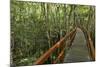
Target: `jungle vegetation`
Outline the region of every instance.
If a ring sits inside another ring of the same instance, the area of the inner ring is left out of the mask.
[[[11,64],[20,65],[33,65],[34,62],[44,53],[58,41],[67,33],[69,32],[77,26],[82,26],[87,29],[89,33],[90,33],[94,44],[95,44],[95,6],[87,5],[76,5],[70,4],[52,3],[47,3],[41,2],[43,3],[33,2],[26,2],[22,1],[11,0],[11,6],[10,4],[11,12],[10,10],[11,14],[10,13],[11,17]],[[56,51],[54,55],[53,53],[50,60],[49,58],[45,63],[50,63],[51,60],[56,58]],[[95,45],[94,46],[95,48]]]

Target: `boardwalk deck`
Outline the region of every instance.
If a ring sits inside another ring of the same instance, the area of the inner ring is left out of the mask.
[[[67,52],[66,50],[67,53],[65,55],[64,62],[66,63],[77,62],[81,62],[90,61],[88,50],[86,43],[86,42],[83,32],[78,28],[77,27],[77,32],[74,40],[71,47]]]

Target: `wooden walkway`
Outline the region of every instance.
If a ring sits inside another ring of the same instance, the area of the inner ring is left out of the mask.
[[[90,61],[88,50],[86,42],[85,37],[82,31],[80,30],[82,29],[77,28],[77,32],[74,40],[70,49],[68,51],[66,48],[65,54],[66,52],[64,60],[65,63],[77,62],[81,62]]]
[[[58,54],[56,59],[55,59],[51,62],[49,62],[54,64],[57,63],[61,62],[59,63],[64,63],[62,62],[66,63],[81,62],[85,62],[95,60],[95,50],[93,46],[93,43],[90,36],[88,32],[85,31],[85,28],[84,30],[87,34],[87,40],[85,37],[83,32],[80,28],[76,28],[74,29],[70,32],[67,34],[55,44],[53,45],[55,46],[53,46],[47,50],[44,54],[39,57],[36,62],[34,62],[35,65],[40,64],[46,63],[44,62],[48,60],[48,59],[51,55],[56,49],[61,49],[60,53]]]

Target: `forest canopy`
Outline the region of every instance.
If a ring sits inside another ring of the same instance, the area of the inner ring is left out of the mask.
[[[77,26],[82,26],[88,30],[91,34],[92,39],[95,44],[95,6],[83,5],[64,4],[56,3],[47,3],[41,2],[43,3],[33,2],[26,2],[22,1],[11,0],[11,35],[11,64],[20,65],[33,65],[33,64],[37,59],[38,58],[46,51],[51,47],[58,41],[63,37],[64,37],[65,34],[69,32]],[[56,52],[55,54],[52,54],[52,59],[44,63],[49,63],[53,58],[54,60],[56,56]]]

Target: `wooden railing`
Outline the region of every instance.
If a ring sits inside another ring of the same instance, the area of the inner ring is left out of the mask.
[[[85,28],[81,26],[80,29],[81,27],[81,29],[84,33],[87,41],[87,45],[90,56],[91,59],[94,60],[95,60],[95,49],[93,45],[93,42],[91,38],[90,34]]]
[[[67,39],[70,39],[70,45],[67,45],[70,47],[71,46],[71,42],[72,42],[75,36],[76,32],[76,28],[68,34],[64,35],[66,36],[61,39],[59,40],[61,41],[59,41],[55,44],[49,49],[48,48],[48,52],[47,50],[42,56],[41,55],[39,59],[37,59],[37,61],[33,64],[37,64],[35,65],[39,64],[43,64],[50,56],[55,50],[59,48],[60,50],[61,48],[61,52],[59,53],[57,58],[55,58],[57,59],[50,63],[57,63],[58,61],[59,60],[63,62],[64,56],[65,47],[65,43]]]
[[[52,60],[54,61],[50,63],[57,63],[59,61],[63,62],[65,49],[65,42],[68,40],[70,40],[70,44],[67,44],[67,47],[70,48],[74,39],[74,38],[76,34],[76,27],[74,30],[67,34],[62,38],[55,44],[50,48],[49,47],[48,51],[46,51],[42,56],[41,55],[39,59],[37,59],[37,61],[33,64],[37,64],[35,65],[39,64],[43,64],[51,55],[56,49],[61,49],[60,53],[59,53],[57,58],[54,60]],[[87,45],[90,56],[92,60],[95,60],[95,50],[93,45],[93,41],[92,41],[89,33],[85,28],[81,27],[80,28],[84,33],[85,34],[87,35],[85,36],[87,41]]]
[[[95,60],[95,50],[93,44],[93,42],[91,38],[89,33],[87,33],[88,37],[88,43],[87,44],[91,58],[93,60]]]

